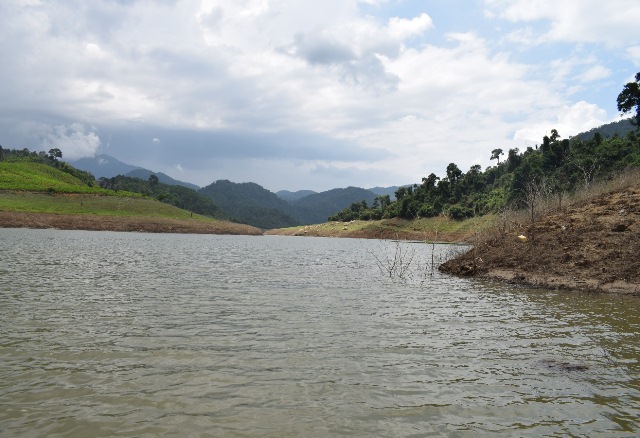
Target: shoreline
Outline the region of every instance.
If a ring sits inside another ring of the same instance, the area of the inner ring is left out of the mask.
[[[223,221],[214,221],[188,220],[157,217],[131,216],[115,216],[91,214],[62,214],[0,211],[0,228],[22,228],[74,230],[135,232],[162,233],[251,235],[262,235],[263,231],[252,226]]]
[[[427,232],[386,229],[332,230],[323,230],[321,224],[292,229],[279,229],[263,231],[252,226],[222,221],[209,221],[146,217],[142,216],[115,216],[90,214],[84,215],[45,213],[15,212],[0,211],[0,228],[20,228],[157,233],[189,234],[242,235],[273,235],[299,237],[357,238],[391,240],[424,241],[431,243],[435,235]],[[476,250],[481,262],[474,266],[472,259],[473,249],[457,259],[452,259],[442,264],[439,268],[443,273],[535,289],[541,289],[613,294],[640,297],[640,283],[618,279],[609,282],[583,274],[579,275],[573,270],[554,269],[547,272],[497,264],[487,265],[481,258],[490,255],[480,245]],[[438,233],[438,243],[449,244],[469,244],[472,236],[467,233],[454,233]],[[514,255],[522,250],[522,245],[508,247]]]
[[[640,201],[640,181],[633,181],[629,185],[597,194],[573,204],[538,217],[534,223],[529,219],[519,223],[513,222],[513,226],[506,224],[496,229],[471,250],[442,264],[439,268],[442,272],[458,276],[473,277],[538,288],[640,296]]]
[[[582,279],[566,276],[551,275],[530,273],[515,270],[495,269],[483,274],[478,275],[474,278],[502,283],[514,286],[521,286],[532,289],[556,290],[589,293],[600,294],[625,295],[627,296],[640,297],[640,284],[632,283],[621,280],[614,281],[610,283],[602,283],[595,279],[586,278]]]

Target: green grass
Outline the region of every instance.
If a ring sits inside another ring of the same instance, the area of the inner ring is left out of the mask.
[[[76,178],[66,173],[45,164],[29,162],[0,162],[0,189],[9,190],[43,191],[73,193],[95,193],[106,194],[104,189],[97,187],[90,187],[85,184]]]
[[[193,219],[208,221],[212,219],[189,212],[136,193],[108,190],[98,187],[90,187],[73,176],[45,164],[30,162],[0,162],[0,211],[69,214],[91,214],[98,215],[159,217],[179,219]]]
[[[195,214],[191,217],[191,213],[173,206],[152,199],[142,198],[134,198],[119,196],[103,196],[92,194],[55,194],[5,191],[0,193],[0,211],[67,214],[88,214],[118,216],[164,217],[178,219],[195,219],[205,221],[209,221],[213,219]]]

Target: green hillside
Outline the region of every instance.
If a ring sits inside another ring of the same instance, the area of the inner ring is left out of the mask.
[[[157,199],[159,201],[186,210],[211,217],[222,218],[227,218],[213,202],[210,198],[191,188],[180,185],[174,185],[162,183],[157,175],[151,174],[148,179],[144,179],[120,175],[112,178],[100,178],[99,184],[102,188],[119,191],[133,192]]]
[[[22,160],[16,161],[0,161],[0,211],[69,214],[87,214],[98,215],[160,217],[179,219],[211,220],[203,216],[193,215],[188,211],[145,197],[141,194],[127,191],[115,191],[89,185],[79,179],[48,164]],[[67,165],[59,162],[58,166]]]
[[[0,162],[0,189],[5,190],[17,190],[72,193],[115,194],[98,187],[91,187],[77,178],[71,175],[46,164],[25,161],[23,162]]]
[[[202,188],[199,192],[208,197],[224,212],[237,221],[265,229],[282,228],[300,225],[316,224],[325,222],[328,217],[355,202],[373,203],[377,195],[369,190],[355,187],[339,188],[318,193],[312,192],[298,199],[287,200],[255,183],[234,183],[227,180],[220,180]],[[280,192],[287,196],[290,192]]]
[[[138,197],[134,198],[126,196],[104,196],[92,194],[60,194],[52,195],[40,192],[10,191],[8,192],[0,192],[0,211],[6,211],[36,213],[72,214],[116,216],[130,217],[132,216],[159,217],[182,219],[213,220],[199,215],[193,215],[189,212],[167,204],[162,203],[156,200]]]
[[[208,197],[223,211],[235,221],[264,229],[288,227],[298,225],[299,221],[294,218],[295,211],[287,202],[281,199],[275,194],[254,183],[234,183],[227,180],[220,180],[202,188],[199,192]]]

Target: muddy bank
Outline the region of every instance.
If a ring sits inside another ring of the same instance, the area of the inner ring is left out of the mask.
[[[252,235],[262,235],[262,230],[250,226],[222,221],[179,220],[177,219],[141,217],[137,216],[77,215],[41,213],[10,212],[0,212],[0,227],[7,228],[49,228],[67,230],[123,231],[130,232],[175,233],[217,234]]]
[[[631,187],[611,193],[602,194],[566,209],[537,220],[534,227],[529,225],[490,237],[463,255],[447,262],[440,267],[441,271],[462,276],[474,276],[505,281],[509,283],[546,288],[616,293],[640,295],[640,182]]]

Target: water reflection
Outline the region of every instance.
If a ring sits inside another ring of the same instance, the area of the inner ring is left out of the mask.
[[[0,229],[0,310],[2,333],[0,356],[0,427],[6,436],[140,436],[176,435],[209,436],[476,436],[481,433],[508,436],[637,436],[640,417],[638,299],[515,289],[434,274],[399,282],[382,276],[371,254],[382,245],[374,241],[307,238],[165,235]],[[416,245],[423,270],[431,255],[426,245]],[[439,247],[439,256],[452,249]]]

